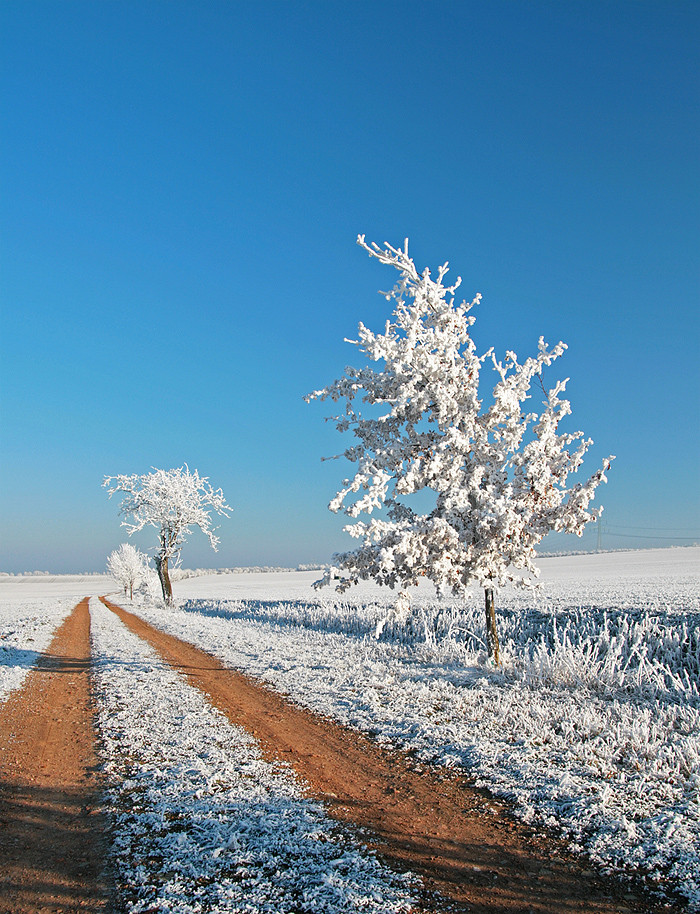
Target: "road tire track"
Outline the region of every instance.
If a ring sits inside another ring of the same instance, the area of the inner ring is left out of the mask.
[[[107,912],[109,905],[109,887],[105,872],[106,849],[105,824],[99,805],[99,781],[90,691],[90,631],[89,598],[83,599],[59,627],[47,651],[42,654],[22,685],[0,707],[0,914],[67,914]]]

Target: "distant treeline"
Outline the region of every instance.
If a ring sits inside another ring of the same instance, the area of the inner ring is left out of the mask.
[[[272,573],[318,571],[324,571],[331,566],[322,564],[301,564],[295,567],[265,566],[246,566],[216,569],[174,569],[170,576],[175,580],[181,580],[194,577],[209,575],[217,575],[251,573]]]

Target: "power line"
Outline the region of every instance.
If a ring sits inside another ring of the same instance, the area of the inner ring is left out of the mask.
[[[630,530],[628,529],[637,530],[644,530],[653,531],[657,530],[672,531],[697,531],[698,527],[656,527],[628,525],[606,524],[604,524],[604,529],[611,528]]]
[[[658,540],[660,539],[667,540],[681,540],[694,541],[700,538],[700,536],[690,537],[681,536],[647,535],[634,534],[618,533],[614,533],[603,527],[602,534],[606,536],[610,536],[622,538],[630,538]],[[632,528],[635,529],[654,529],[652,528]]]

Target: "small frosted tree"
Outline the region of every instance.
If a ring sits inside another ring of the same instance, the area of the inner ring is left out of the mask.
[[[109,573],[119,585],[123,587],[125,594],[133,601],[133,589],[146,579],[148,572],[147,565],[148,557],[129,543],[125,543],[109,555],[107,562],[107,568]]]
[[[159,532],[159,544],[154,556],[154,561],[159,578],[165,603],[171,606],[173,599],[169,570],[170,563],[179,558],[181,548],[193,527],[198,527],[216,552],[219,541],[212,526],[212,512],[228,517],[231,509],[225,500],[221,489],[214,490],[206,477],[200,477],[196,470],[191,472],[186,465],[176,469],[167,470],[155,469],[148,474],[106,476],[102,485],[108,489],[110,497],[117,492],[123,495],[120,513],[127,519],[122,522],[130,535],[148,526],[155,527]]]
[[[586,482],[567,486],[569,474],[578,470],[591,443],[580,433],[559,433],[559,424],[570,412],[563,380],[546,392],[541,377],[544,368],[561,356],[567,347],[561,342],[551,348],[540,337],[538,354],[521,363],[512,351],[500,362],[492,350],[479,357],[469,331],[475,319],[469,312],[481,299],[456,304],[454,296],[461,280],[444,287],[447,263],[432,278],[428,269],[419,274],[407,248],[369,246],[361,235],[357,241],[370,256],[399,271],[399,282],[385,297],[394,301],[393,318],[378,335],[360,323],[355,345],[378,367],[346,368],[343,377],[306,398],[345,402],[344,412],[332,418],[340,432],[352,431],[356,440],[342,455],[357,465],[354,477],[346,480],[328,508],[353,518],[379,511],[383,516],[350,524],[344,529],[362,543],[356,550],[333,556],[344,575],[336,586],[340,592],[364,579],[391,587],[414,585],[425,576],[439,592],[460,595],[475,581],[484,588],[488,653],[499,664],[499,649],[493,590],[508,583],[531,587],[539,573],[534,561],[534,548],[551,530],[581,535],[586,524],[597,519],[602,512],[588,507],[613,458],[603,460],[603,467]],[[484,406],[478,390],[484,363],[490,362],[497,377],[490,406]],[[427,489],[435,505],[425,513],[415,511],[410,497]],[[534,381],[545,395],[540,411],[525,409]],[[318,584],[329,584],[334,574],[330,571]]]

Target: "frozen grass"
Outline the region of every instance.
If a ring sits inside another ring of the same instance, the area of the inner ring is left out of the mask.
[[[167,911],[190,914],[326,912],[336,914],[352,911],[382,913],[409,911],[409,881],[390,872],[327,818],[320,804],[304,799],[303,788],[289,768],[265,763],[254,739],[231,725],[184,678],[165,666],[145,643],[128,632],[115,616],[93,599],[91,606],[99,718],[114,833],[113,856],[122,908],[132,914]]]
[[[407,622],[392,619],[385,600],[263,599],[258,582],[254,600],[192,600],[170,613],[148,608],[143,613],[157,624],[217,654],[229,664],[266,680],[304,705],[416,751],[424,760],[465,768],[480,784],[512,799],[523,818],[564,830],[575,847],[620,875],[638,869],[647,874],[650,886],[679,886],[692,910],[700,910],[700,695],[700,610],[696,551],[682,550],[680,567],[666,575],[652,562],[628,561],[627,570],[614,574],[614,561],[625,563],[625,557],[612,556],[604,574],[591,574],[603,557],[588,557],[588,574],[552,576],[540,596],[505,591],[499,597],[499,618],[505,663],[495,672],[484,657],[481,595],[477,591],[465,606],[420,595]]]
[[[102,593],[113,590],[115,586],[111,578],[99,575],[30,575],[20,576],[0,575],[0,701],[13,690],[20,687],[39,654],[48,647],[57,628],[77,603],[87,595]]]
[[[570,607],[546,610],[534,607],[515,609],[499,607],[499,626],[505,654],[504,669],[514,676],[533,685],[550,683],[559,685],[584,686],[603,693],[620,691],[697,703],[700,698],[700,642],[697,611],[668,612]],[[476,595],[467,606],[420,602],[406,620],[399,620],[381,603],[357,604],[324,600],[284,602],[260,601],[183,602],[183,610],[233,620],[255,621],[270,625],[381,640],[410,647],[411,651],[441,661],[464,661],[484,665],[483,611]]]
[[[504,591],[497,600],[505,663],[495,672],[484,657],[482,595],[476,591],[466,603],[436,602],[425,588],[418,588],[411,615],[403,624],[391,615],[392,595],[365,585],[338,602],[327,591],[321,598],[310,589],[316,572],[201,577],[176,584],[176,594],[188,598],[177,610],[141,609],[154,623],[219,655],[225,661],[274,685],[301,704],[414,750],[425,760],[463,768],[485,787],[512,799],[523,818],[564,830],[574,845],[619,874],[640,867],[660,889],[674,884],[684,893],[689,910],[700,911],[700,696],[700,549],[682,549],[542,559],[545,586],[539,595]],[[214,885],[222,879],[252,887],[254,907],[233,910],[284,910],[263,897],[274,866],[265,856],[236,857],[220,836],[231,816],[258,810],[244,834],[266,834],[267,823],[294,820],[291,843],[304,845],[307,812],[280,773],[257,808],[250,773],[260,779],[255,744],[242,734],[221,736],[220,718],[177,683],[162,686],[169,705],[165,730],[154,730],[153,687],[174,675],[112,630],[115,640],[101,648],[102,720],[111,754],[112,798],[120,812],[118,838],[122,861],[124,882],[131,884],[131,911],[193,911],[183,893],[204,911],[232,910]],[[0,689],[15,687],[75,602],[87,594],[115,590],[109,579],[0,580]],[[317,841],[316,876],[348,845],[332,831]],[[369,903],[401,911],[406,889],[401,885]],[[285,796],[294,812],[268,815]],[[226,773],[221,791],[213,773],[220,765]],[[355,891],[351,869],[340,892]],[[239,778],[246,784],[242,799],[235,799]],[[198,729],[205,720],[208,737],[201,744]],[[299,875],[296,865],[280,872]],[[163,885],[172,896],[157,895]]]
[[[48,647],[56,629],[75,605],[75,599],[35,599],[0,602],[0,700],[4,700],[11,691],[20,687],[41,652]]]

